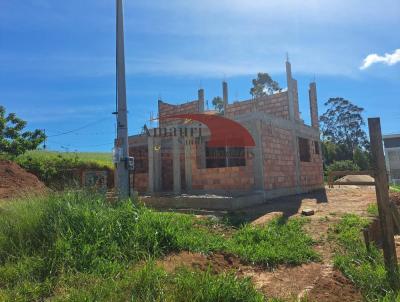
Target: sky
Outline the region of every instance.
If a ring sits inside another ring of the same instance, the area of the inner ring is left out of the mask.
[[[300,107],[303,119],[309,124],[308,82],[316,80],[320,115],[325,111],[324,104],[330,97],[343,97],[364,108],[364,117],[380,117],[383,133],[400,133],[400,4],[398,0],[371,1],[367,0],[303,0],[217,0],[160,0],[146,1],[125,0],[125,40],[129,134],[137,134],[145,123],[149,125],[150,114],[157,115],[157,98],[175,104],[197,99],[197,89],[205,88],[206,101],[222,94],[221,81],[226,80],[229,86],[229,101],[249,99],[251,82],[258,72],[267,72],[285,88],[285,60],[288,52],[294,78],[298,80]],[[0,104],[27,121],[29,129],[46,129],[48,149],[64,151],[110,151],[115,137],[115,119],[111,113],[115,110],[115,0],[28,0],[20,1],[0,0]]]

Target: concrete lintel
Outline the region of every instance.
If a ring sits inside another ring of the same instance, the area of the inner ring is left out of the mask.
[[[247,121],[253,121],[256,119],[272,125],[272,126],[287,130],[295,130],[297,135],[304,136],[308,138],[313,138],[318,141],[320,135],[319,130],[310,126],[302,124],[289,120],[281,118],[268,114],[260,112],[253,112],[251,113],[245,114],[235,118],[236,121],[243,123]]]

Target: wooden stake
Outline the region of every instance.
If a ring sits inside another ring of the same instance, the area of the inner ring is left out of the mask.
[[[389,202],[389,195],[388,182],[384,156],[383,149],[380,119],[378,118],[369,118],[368,120],[371,148],[372,156],[375,169],[375,184],[377,201],[380,220],[382,233],[382,241],[385,264],[391,286],[395,290],[400,288],[397,260],[394,238],[393,220]]]
[[[396,234],[400,234],[400,214],[398,209],[395,203],[391,201],[390,202],[390,208],[392,212],[392,215],[394,227],[394,233]]]
[[[369,252],[370,250],[370,239],[369,232],[368,228],[364,228],[363,231],[364,239],[367,251]]]

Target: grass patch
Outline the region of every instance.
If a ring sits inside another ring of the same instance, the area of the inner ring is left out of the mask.
[[[143,266],[130,270],[124,271],[122,275],[116,279],[107,279],[85,274],[80,274],[63,281],[62,286],[66,286],[66,288],[59,287],[60,295],[52,301],[139,301],[143,302],[164,301],[177,302],[196,301],[200,302],[217,301],[241,301],[256,302],[267,301],[260,293],[255,290],[250,280],[246,278],[237,278],[231,273],[215,275],[208,272],[194,271],[190,271],[183,269],[171,274],[167,274],[164,270],[156,266],[150,261]]]
[[[174,273],[168,274],[162,269],[156,266],[152,260],[143,265],[128,269],[121,270],[117,276],[110,277],[87,273],[64,274],[50,286],[54,286],[54,290],[48,301],[133,301],[150,302],[157,301],[180,302],[193,301],[206,302],[211,301],[254,302],[269,301],[260,293],[254,287],[249,278],[238,278],[232,273],[225,273],[216,275],[209,272],[193,271],[182,269]],[[25,282],[18,287],[11,290],[0,290],[0,299],[7,301],[40,301],[44,294],[50,295],[49,286],[44,283]]]
[[[297,264],[317,260],[318,256],[312,249],[313,242],[303,231],[304,219],[283,220],[277,218],[264,227],[245,225],[236,230],[232,229],[229,237],[212,230],[214,225],[202,224],[192,215],[155,212],[127,200],[114,205],[108,204],[102,196],[91,193],[70,191],[39,198],[8,202],[0,207],[0,300],[38,301],[48,297],[72,301],[117,301],[121,300],[144,301],[225,301],[260,301],[249,281],[238,279],[232,275],[215,275],[182,271],[165,278],[166,273],[156,268],[145,266],[142,270],[132,269],[145,261],[183,250],[207,253],[213,251],[221,251],[235,254],[248,261],[269,266],[280,264]]]
[[[304,233],[302,228],[306,220],[299,218],[287,220],[282,217],[271,220],[267,227],[254,226],[249,224],[245,225],[234,234],[231,241],[231,251],[247,261],[268,266],[273,266],[280,263],[295,265],[307,262],[319,260],[317,253],[312,249],[313,241],[311,237]]]
[[[19,156],[18,158],[28,157],[41,159],[43,161],[49,160],[61,157],[67,159],[75,160],[77,157],[79,161],[85,163],[89,163],[96,164],[100,166],[107,166],[113,168],[112,158],[112,154],[107,152],[59,152],[55,151],[35,150],[28,151],[23,155]]]
[[[392,184],[394,185],[390,185],[390,191],[393,192],[400,192],[400,185],[396,185]]]
[[[369,204],[367,208],[367,212],[372,216],[378,216],[379,214],[378,210],[378,206],[377,203],[373,203]]]
[[[106,169],[110,170],[114,168],[111,161],[111,154],[107,153],[71,153],[55,152],[35,150],[27,152],[25,154],[18,156],[15,160],[18,164],[26,170],[35,175],[48,186],[57,189],[63,189],[66,187],[75,185],[78,181],[72,170],[81,168],[96,169]]]
[[[127,263],[131,261],[138,261],[150,256],[158,257],[173,251],[185,250],[206,252],[224,248],[224,241],[222,237],[210,234],[205,230],[195,227],[194,218],[188,215],[171,213],[158,213],[143,207],[138,207],[129,201],[122,202],[114,206],[105,203],[102,197],[87,193],[70,192],[63,194],[56,194],[44,199],[35,199],[10,203],[3,211],[0,223],[0,262],[6,262],[16,258],[27,256],[38,256],[46,258],[46,262],[50,264],[53,272],[68,270],[89,271],[102,270],[114,263]]]
[[[390,287],[388,277],[386,273],[382,253],[376,247],[372,246],[370,251],[367,250],[363,241],[361,233],[362,228],[368,225],[368,220],[364,219],[352,214],[346,214],[335,227],[331,236],[337,241],[338,247],[334,257],[334,265],[338,268],[361,290],[364,296],[367,301],[395,301],[396,295]]]

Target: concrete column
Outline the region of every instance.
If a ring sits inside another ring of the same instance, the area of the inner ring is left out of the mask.
[[[317,83],[313,82],[309,84],[309,95],[310,107],[311,123],[312,127],[319,129],[318,109],[317,99],[316,84]]]
[[[228,104],[228,85],[226,81],[224,81],[222,82],[223,92],[223,108],[225,114],[227,106]]]
[[[291,65],[289,61],[286,61],[286,68],[287,84],[288,92],[287,90],[289,102],[289,118],[290,120],[294,120],[295,117],[294,112],[294,101],[293,86],[293,82],[291,70]]]
[[[186,140],[185,149],[185,174],[186,190],[189,192],[192,188],[192,147],[191,143],[193,139],[193,138],[190,140]]]
[[[172,141],[173,145],[173,190],[175,194],[180,194],[181,192],[181,180],[180,159],[180,148],[178,137],[173,137]]]
[[[200,113],[204,112],[204,105],[205,99],[204,94],[205,96],[204,91],[204,89],[199,89],[198,92],[198,97],[199,111]]]
[[[252,124],[251,129],[252,135],[256,145],[253,149],[254,156],[253,161],[253,170],[255,182],[255,186],[257,190],[265,191],[264,172],[264,160],[262,144],[261,129],[261,120],[255,120]]]
[[[299,121],[300,119],[299,105],[298,90],[298,83],[296,79],[292,79],[293,88],[293,92],[294,110],[294,116],[295,120]]]
[[[154,138],[152,137],[148,137],[148,187],[147,189],[149,193],[154,193],[155,191],[155,184],[154,177],[155,179],[154,170]]]
[[[161,146],[161,140],[158,136],[152,139],[154,139],[154,144],[153,148],[154,152],[153,160],[154,170],[154,192],[160,192],[162,187],[161,170],[161,151],[162,153]]]

